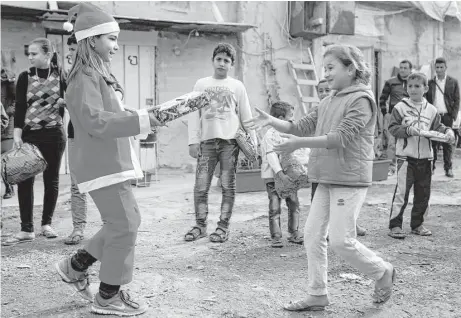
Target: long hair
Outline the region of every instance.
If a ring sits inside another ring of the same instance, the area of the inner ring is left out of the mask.
[[[103,77],[107,83],[111,84],[115,83],[111,75],[109,63],[105,63],[98,53],[90,46],[90,41],[93,37],[89,37],[82,40],[77,43],[77,48],[76,57],[68,76],[67,83],[69,84],[73,79],[78,72],[89,68],[93,69]]]
[[[324,57],[328,55],[332,55],[342,62],[342,64],[347,67],[353,65],[355,69],[355,74],[354,79],[356,83],[361,83],[365,85],[369,85],[371,77],[371,71],[369,65],[365,61],[364,56],[360,49],[352,45],[332,45],[327,46]]]
[[[53,46],[50,40],[46,38],[37,38],[32,41],[31,41],[29,45],[34,44],[38,45],[41,50],[46,54],[50,52],[52,52],[52,56],[50,62],[50,66],[52,71],[56,71],[61,77],[61,65],[59,57],[57,52]]]

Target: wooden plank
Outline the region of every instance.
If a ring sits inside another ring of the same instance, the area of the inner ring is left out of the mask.
[[[154,105],[155,98],[154,95],[154,86],[152,72],[154,70],[155,56],[155,52],[154,47],[150,46],[139,46],[139,75],[141,80],[139,84],[140,92],[139,90],[140,100],[140,108],[145,108],[146,106],[150,106]],[[149,103],[151,100],[151,104]]]
[[[292,63],[292,67],[295,69],[303,70],[314,71],[315,69],[314,65],[310,64],[304,64]]]
[[[125,72],[124,65],[124,47],[123,45],[119,45],[119,49],[117,53],[112,57],[111,66],[111,71],[112,73],[123,88],[124,89],[125,89],[124,70]]]
[[[298,85],[300,85],[315,86],[319,83],[315,80],[302,79],[298,79],[297,81]]]
[[[305,103],[314,103],[319,102],[319,99],[316,97],[307,96],[303,96],[302,98],[302,102]]]
[[[140,109],[139,90],[139,47],[131,45],[126,45],[124,50],[125,90],[125,95],[124,104],[133,109]]]

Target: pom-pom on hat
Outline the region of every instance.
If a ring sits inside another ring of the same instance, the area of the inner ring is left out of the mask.
[[[68,12],[68,21],[64,23],[63,28],[69,32],[74,30],[77,41],[80,41],[91,36],[94,36],[113,32],[120,31],[119,25],[111,15],[103,11],[98,7],[92,4],[83,2],[71,8]],[[76,13],[77,15],[74,28],[71,22],[72,18]]]

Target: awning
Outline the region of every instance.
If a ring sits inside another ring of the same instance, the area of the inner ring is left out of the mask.
[[[222,22],[189,21],[179,20],[143,19],[135,17],[131,17],[115,15],[114,18],[119,22],[121,30],[143,31],[160,30],[182,33],[188,33],[194,30],[206,33],[231,34],[240,33],[256,26],[242,23]],[[12,5],[7,5],[1,4],[1,19],[7,19],[38,22],[44,21],[61,22],[67,21],[67,10],[55,10],[16,6]]]

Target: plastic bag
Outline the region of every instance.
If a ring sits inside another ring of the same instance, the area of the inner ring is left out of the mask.
[[[47,164],[43,156],[39,150],[35,145],[29,143],[25,143],[18,149],[15,148],[3,154],[1,158],[2,160],[2,166],[1,173],[4,180],[10,184],[16,184],[35,176],[42,172],[47,168]]]

